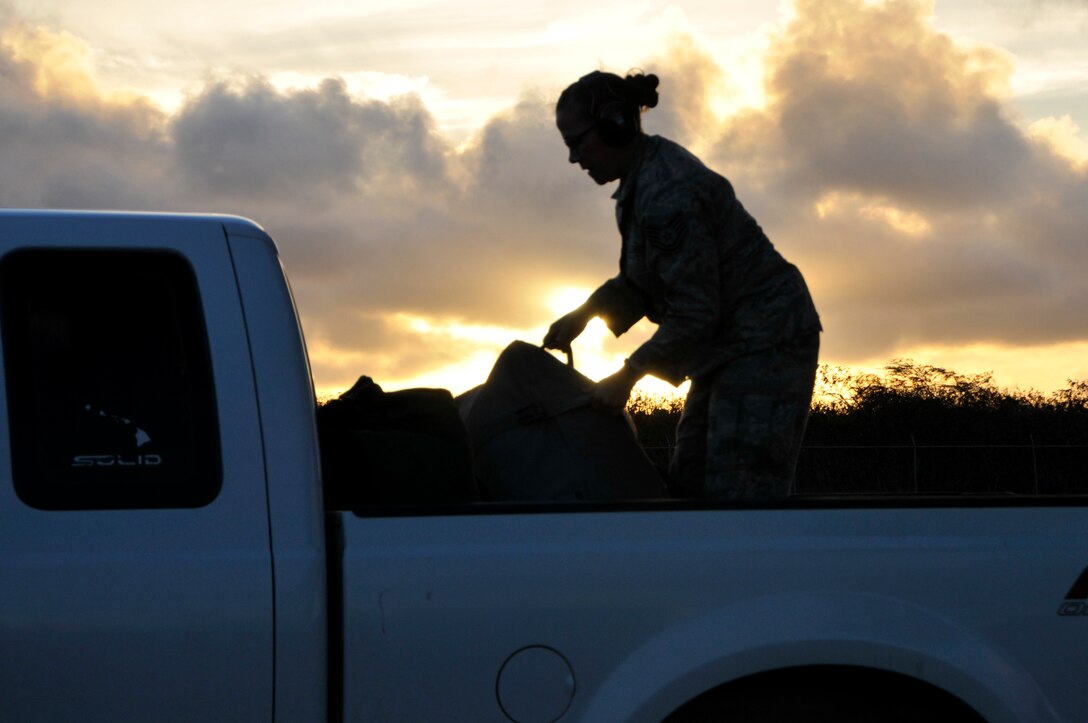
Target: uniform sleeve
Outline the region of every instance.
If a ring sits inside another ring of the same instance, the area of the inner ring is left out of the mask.
[[[616,337],[620,336],[641,319],[647,312],[644,296],[620,274],[601,285],[590,297],[589,302]]]
[[[683,382],[713,340],[721,311],[720,260],[721,241],[704,203],[693,193],[678,196],[683,200],[651,206],[642,222],[642,231],[664,287],[664,308],[658,328],[652,337],[631,355],[629,363],[634,367],[677,385]]]

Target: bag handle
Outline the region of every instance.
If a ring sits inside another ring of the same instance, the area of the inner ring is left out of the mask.
[[[592,400],[592,394],[580,394],[559,404],[542,404],[533,403],[518,409],[512,413],[505,415],[485,426],[477,439],[473,441],[473,449],[477,450],[497,435],[507,430],[545,420],[590,405]],[[574,366],[572,350],[566,350],[567,364],[572,370]]]
[[[565,352],[567,359],[567,366],[574,368],[573,352],[572,348],[568,348]],[[548,348],[542,345],[538,347],[546,351]]]

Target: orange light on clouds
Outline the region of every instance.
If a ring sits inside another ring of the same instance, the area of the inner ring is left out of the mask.
[[[389,374],[375,380],[387,391],[417,387],[445,388],[458,395],[484,382],[502,350],[516,339],[539,345],[546,332],[547,326],[516,328],[467,323],[463,321],[422,316],[417,314],[399,313],[390,317],[393,324],[419,337],[437,337],[457,361],[434,366],[423,373],[404,376]],[[635,327],[627,351],[616,350],[611,332],[600,318],[594,318],[572,345],[576,370],[594,380],[598,380],[615,372],[622,366],[625,358],[647,334],[646,321]],[[346,370],[350,374],[365,373],[368,362],[372,364],[376,361],[356,352],[341,350],[319,340],[311,340],[308,345],[312,361]],[[583,287],[562,286],[544,295],[544,304],[555,319],[583,304],[591,292]],[[653,377],[646,377],[635,388],[633,393],[655,398],[681,398],[689,388],[687,382],[678,388]],[[345,385],[318,385],[318,399],[333,398],[345,390]],[[557,359],[566,360],[562,352],[552,352]]]
[[[16,23],[7,29],[0,40],[16,60],[30,62],[35,70],[34,85],[39,94],[81,97],[94,97],[98,95],[98,90],[90,73],[90,49],[87,44],[68,32],[54,33],[45,28]]]
[[[1030,28],[1017,13],[977,12],[987,2],[949,3],[836,0],[776,4],[700,2],[627,9],[538,4],[501,22],[445,26],[444,18],[473,16],[465,4],[378,1],[363,10],[329,0],[271,8],[240,24],[247,11],[204,0],[187,5],[107,0],[17,0],[0,16],[0,66],[9,65],[3,110],[13,118],[4,169],[8,205],[125,207],[242,213],[265,225],[299,266],[297,291],[320,395],[336,394],[364,373],[388,389],[427,385],[462,392],[484,381],[502,348],[517,339],[540,344],[550,322],[581,304],[592,289],[569,284],[576,269],[530,268],[513,253],[489,263],[462,305],[450,290],[450,263],[401,263],[439,248],[482,253],[469,239],[505,238],[512,226],[533,219],[535,239],[554,238],[559,259],[591,211],[560,153],[551,104],[562,85],[595,66],[620,72],[633,66],[661,74],[662,106],[646,117],[648,130],[681,141],[730,178],[810,282],[825,320],[824,361],[868,370],[900,357],[965,373],[991,370],[997,383],[1052,391],[1069,378],[1088,378],[1083,324],[1051,321],[1081,318],[1088,124],[1084,113],[1088,56],[1080,32],[1088,12],[1069,3],[1032,3]],[[596,319],[573,345],[577,369],[595,380],[613,373],[654,329],[644,321],[618,340]],[[504,306],[511,284],[487,296],[488,278],[519,278],[517,316]],[[444,307],[406,295],[427,287],[429,273],[441,275]],[[973,327],[969,305],[1011,312],[990,327]],[[673,398],[686,390],[648,377],[635,392]],[[418,284],[388,284],[393,269],[410,268]],[[261,174],[221,173],[215,165],[229,155],[232,169],[261,168]],[[599,230],[611,232],[605,196],[600,196]],[[353,278],[329,304],[329,282]],[[359,326],[333,318],[349,309],[360,313]],[[354,29],[374,42],[342,42]],[[1015,55],[999,46],[1020,35]]]
[[[1080,128],[1068,114],[1058,118],[1051,117],[1035,121],[1028,128],[1026,134],[1031,140],[1044,145],[1060,156],[1067,159],[1082,170],[1088,170],[1088,144],[1080,135]]]
[[[1046,394],[1066,388],[1068,379],[1088,379],[1088,342],[1075,341],[1066,343],[1034,346],[1017,346],[987,343],[947,345],[920,345],[897,350],[898,357],[949,369],[961,374],[992,373],[996,386],[1027,391],[1031,389]],[[879,370],[887,360],[873,359],[850,366],[867,370]]]
[[[575,309],[587,300],[593,290],[575,286],[564,286],[554,290],[545,296],[547,308],[556,318]]]
[[[67,31],[56,32],[44,26],[16,22],[0,28],[0,45],[16,62],[27,63],[33,71],[33,89],[44,96],[87,104],[103,102],[125,105],[146,105],[146,97],[127,89],[106,90],[101,87],[96,76],[92,47],[84,40]]]
[[[839,215],[858,216],[883,223],[900,234],[914,238],[922,237],[931,230],[931,225],[923,216],[918,213],[900,208],[880,201],[867,199],[860,194],[847,194],[839,192],[832,192],[825,195],[816,202],[814,207],[818,218],[823,219]]]

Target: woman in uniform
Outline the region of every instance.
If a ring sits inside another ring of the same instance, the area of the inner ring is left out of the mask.
[[[648,373],[676,385],[692,380],[677,431],[677,440],[669,470],[671,489],[677,496],[719,498],[770,498],[788,495],[808,414],[817,366],[820,322],[801,273],[775,250],[765,233],[737,199],[731,183],[673,141],[641,132],[640,113],[658,103],[658,77],[639,73],[624,78],[596,70],[569,86],[558,99],[555,119],[573,164],[578,164],[598,185],[621,181],[613,196],[622,240],[619,274],[601,285],[583,305],[551,324],[543,346],[566,351],[592,318],[600,316],[617,337],[645,316],[659,326],[653,336],[630,355],[620,370],[598,383],[593,404],[601,410],[622,411],[636,382]]]

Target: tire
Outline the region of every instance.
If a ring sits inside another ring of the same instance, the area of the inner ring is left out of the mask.
[[[986,723],[984,719],[958,698],[928,683],[903,675],[877,670],[844,666],[822,666],[797,668],[758,674],[713,689],[682,706],[665,719],[664,723],[925,723],[938,720],[954,723]]]

